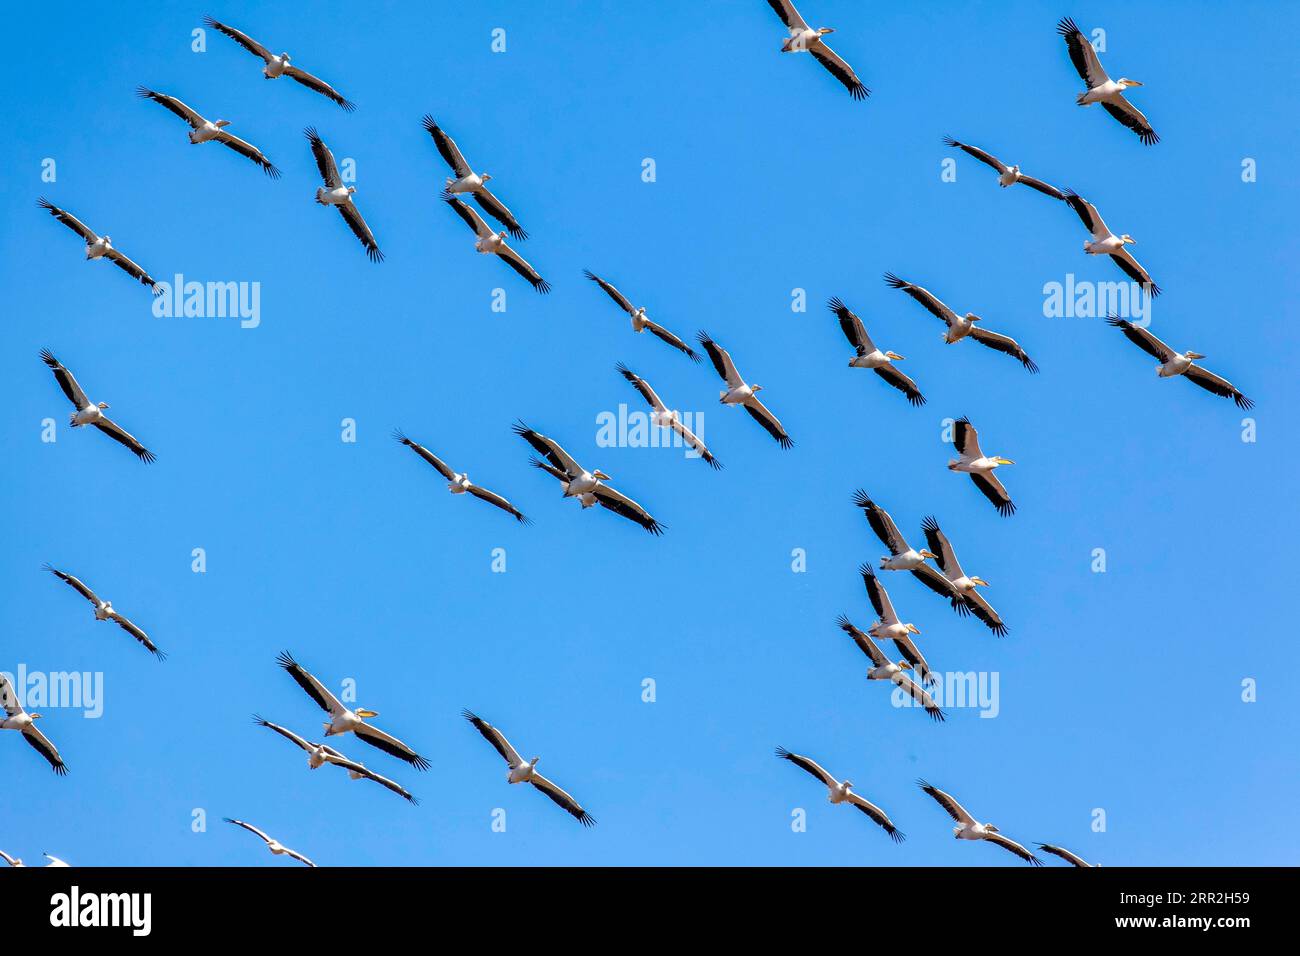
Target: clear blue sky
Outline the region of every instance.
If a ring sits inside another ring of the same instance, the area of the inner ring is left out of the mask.
[[[60,780],[14,735],[0,734],[0,766],[20,802],[0,822],[0,848],[32,858],[47,849],[77,864],[281,864],[219,818],[247,819],[324,864],[799,864],[1022,865],[994,848],[954,843],[946,816],[913,785],[923,775],[1020,840],[1058,842],[1104,864],[1295,864],[1297,653],[1287,577],[1294,534],[1296,341],[1278,331],[1296,319],[1293,48],[1298,11],[1274,4],[1077,4],[1079,25],[1108,29],[1107,67],[1146,83],[1133,94],[1163,139],[1148,149],[1099,110],[1074,107],[1081,84],[1054,29],[1062,4],[800,4],[874,92],[858,104],[809,58],[779,55],[784,29],[764,2],[610,3],[35,6],[11,12],[1,69],[9,95],[4,138],[3,544],[0,548],[0,669],[103,672],[104,717],[51,708],[44,723],[72,770]],[[935,513],[1012,629],[1002,641],[900,574],[885,581],[936,669],[1000,674],[1000,716],[954,708],[944,726],[892,706],[834,619],[872,620],[856,567],[884,553],[850,498],[864,486],[912,536]],[[940,182],[947,133],[1089,197],[1163,286],[1153,329],[1177,348],[1197,350],[1256,401],[1257,442],[1241,442],[1243,412],[1183,381],[1157,381],[1150,359],[1096,319],[1042,317],[1044,282],[1123,278],[1080,250],[1085,233],[1068,209],[958,157],[958,182]],[[310,774],[300,753],[247,720],[253,711],[316,736],[322,715],[274,662],[286,648],[329,684],[355,678],[362,703],[434,763],[423,775],[346,737],[340,746],[422,797],[420,808],[327,768]],[[84,263],[80,240],[35,208],[42,193],[100,230],[160,278],[261,282],[261,327],[220,319],[154,318],[148,293],[106,263]],[[419,124],[434,114],[533,236],[519,247],[555,288],[541,298],[501,263],[476,255],[466,228],[437,199],[446,170]],[[742,412],[717,408],[718,379],[629,325],[581,270],[599,271],[671,329],[709,329],[764,392],[797,443],[785,453]],[[595,447],[596,415],[640,400],[613,369],[622,360],[681,409],[702,411],[722,473],[663,449]],[[660,540],[609,513],[563,502],[509,426],[517,416],[560,440],[669,526]],[[1002,520],[964,478],[946,472],[941,420],[964,415],[978,424],[987,449],[1018,461],[1004,472],[1020,512]],[[1042,374],[969,343],[943,346],[938,322],[880,280],[891,269],[1024,342]],[[302,127],[357,163],[357,200],[388,259],[371,265],[335,213],[311,202],[318,181]],[[505,786],[503,763],[457,714],[466,706],[497,724],[600,821],[589,833],[529,788]],[[47,346],[159,456],[147,467],[101,435],[66,429],[67,404],[37,354]],[[189,41],[204,12],[237,26],[335,84],[360,107],[351,115],[289,80],[263,81],[257,60],[214,32],[200,55]],[[929,396],[920,410],[858,369],[824,300],[841,295]],[[219,145],[188,146],[181,121],[132,94],[138,83],[175,95],[259,145],[285,174],[276,182]],[[813,756],[888,810],[910,839],[897,848],[861,815],[828,806],[818,783],[772,757],[776,744]],[[396,425],[526,510],[533,527],[445,491],[442,480],[388,437]],[[146,629],[171,656],[159,665],[39,567],[47,561],[78,575]],[[56,444],[39,441],[44,417],[61,422]],[[793,807],[808,809],[808,833],[790,832]],[[506,548],[508,573],[491,573],[491,549]],[[490,831],[492,808],[508,810],[507,834]],[[192,809],[205,808],[210,832],[191,833]],[[1242,679],[1258,681],[1258,702],[1240,701]],[[1107,550],[1107,573],[1090,572],[1093,548]],[[790,311],[793,288],[807,290],[808,312]],[[340,442],[342,419],[356,419],[358,441]],[[508,312],[490,311],[495,287],[507,289]],[[793,548],[806,549],[807,573],[791,573]],[[42,159],[57,160],[57,183],[41,181]],[[202,547],[209,570],[191,573],[191,549]],[[1245,157],[1257,160],[1258,182],[1240,181]],[[1107,832],[1091,832],[1092,809],[1107,811]]]

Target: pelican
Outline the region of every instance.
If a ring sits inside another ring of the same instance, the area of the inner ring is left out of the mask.
[[[530,459],[530,463],[550,474],[562,483],[564,497],[577,497],[584,509],[597,504],[640,525],[654,535],[661,535],[665,528],[636,502],[603,482],[611,480],[611,476],[598,469],[588,472],[555,441],[533,430],[520,421],[513,426],[514,432],[530,444],[546,460]]]
[[[1043,862],[1024,847],[1001,834],[997,827],[992,824],[978,822],[951,796],[923,780],[918,780],[918,786],[938,803],[959,825],[953,828],[954,838],[964,840],[985,840],[1006,849],[1035,866],[1042,866]]]
[[[47,858],[50,862],[46,864],[46,868],[54,867],[57,868],[69,868],[70,864],[59,858],[47,853],[43,853],[43,856]]]
[[[1181,376],[1202,388],[1222,397],[1231,397],[1239,408],[1250,409],[1254,403],[1229,382],[1215,374],[1195,364],[1195,360],[1207,357],[1201,353],[1190,351],[1182,353],[1176,352],[1147,330],[1111,314],[1107,324],[1121,329],[1127,338],[1146,352],[1160,360],[1155,372],[1161,378]]]
[[[512,238],[522,241],[527,239],[528,235],[509,210],[485,185],[493,177],[485,172],[476,174],[464,158],[453,139],[437,125],[432,116],[426,114],[423,119],[423,127],[431,136],[440,154],[451,168],[456,178],[447,178],[445,183],[446,193],[453,195],[471,194],[479,206],[492,217],[507,227]]]
[[[47,760],[56,774],[65,775],[69,772],[56,748],[35,725],[35,721],[44,717],[39,713],[27,713],[19,702],[11,682],[4,674],[0,672],[0,708],[5,716],[0,721],[0,730],[15,730],[20,732],[25,740]]]
[[[263,840],[272,854],[277,855],[286,855],[310,867],[317,867],[312,861],[300,853],[285,846],[256,827],[241,820],[225,817],[224,821],[252,832]]]
[[[206,24],[231,38],[241,46],[264,61],[263,76],[268,79],[273,79],[283,76],[287,76],[302,85],[327,97],[348,112],[355,110],[355,105],[347,100],[331,86],[313,75],[290,64],[290,56],[286,51],[277,55],[272,53],[265,47],[245,34],[208,16],[203,19]]]
[[[25,865],[22,859],[13,857],[0,849],[0,859],[2,859],[11,867],[24,867]]]
[[[155,461],[155,455],[144,447],[139,441],[102,413],[111,406],[106,403],[91,403],[71,373],[59,363],[49,349],[41,351],[41,358],[51,370],[62,390],[76,410],[70,417],[70,425],[75,428],[91,424],[110,437],[127,447],[143,461],[147,463]]]
[[[980,316],[968,312],[963,316],[959,316],[945,304],[926,289],[901,279],[891,273],[886,273],[884,279],[893,288],[902,290],[948,326],[943,338],[946,344],[952,344],[969,337],[985,346],[1009,355],[1019,360],[1024,368],[1033,374],[1039,371],[1038,366],[1015,340],[1007,336],[976,327],[975,323],[982,321]]]
[[[914,624],[901,622],[885,588],[870,566],[864,563],[859,569],[869,599],[879,619],[868,631],[873,637],[897,641],[907,639],[910,634],[920,635],[920,631]]]
[[[1003,465],[1015,464],[1012,460],[997,456],[985,456],[979,447],[977,431],[968,418],[963,417],[954,424],[954,445],[961,458],[949,460],[948,467],[950,471],[968,473],[977,487],[995,506],[999,513],[1005,517],[1014,514],[1016,507],[1005,488],[994,473],[995,469]]]
[[[903,645],[899,642],[895,643],[904,654],[903,659],[897,662],[890,662],[870,636],[853,625],[845,616],[841,615],[837,622],[842,630],[852,638],[857,646],[873,664],[867,673],[868,680],[887,680],[899,687],[924,708],[927,714],[937,722],[945,722],[946,715],[927,692],[904,672],[916,668],[919,674],[923,672],[923,680],[929,680],[933,676],[924,660],[909,640],[908,650],[915,653],[903,652]]]
[[[872,501],[863,489],[855,492],[854,505],[862,508],[870,526],[879,539],[890,549],[890,555],[881,557],[879,566],[883,570],[911,572],[916,579],[933,591],[951,600],[957,595],[951,583],[935,569],[926,563],[926,559],[938,556],[926,549],[917,550],[911,547],[899,531],[889,514]]]
[[[475,249],[482,254],[494,254],[525,279],[540,293],[545,294],[549,292],[551,287],[530,264],[506,243],[506,231],[493,232],[476,212],[464,203],[453,196],[447,196],[443,199],[476,234]]]
[[[1094,865],[1088,863],[1080,857],[1067,849],[1057,846],[1038,842],[1037,846],[1045,852],[1055,855],[1065,860],[1075,867],[1084,868],[1094,868]]]
[[[1000,186],[1004,188],[1021,183],[1052,198],[1063,201],[1067,198],[1065,193],[1044,181],[1022,174],[1018,165],[1006,165],[984,150],[958,141],[949,136],[944,138],[943,142],[950,147],[957,148],[997,171],[999,175],[998,179]]]
[[[113,608],[112,602],[100,599],[93,591],[77,578],[46,564],[44,568],[66,583],[88,600],[94,608],[94,616],[97,621],[113,621],[134,638],[160,661],[164,660],[166,656],[149,638],[143,631]]]
[[[540,759],[537,755],[530,761],[525,761],[497,728],[466,709],[461,713],[500,754],[508,764],[507,782],[511,784],[530,783],[576,819],[585,827],[592,827],[597,822],[570,795],[535,770]]]
[[[903,356],[891,351],[882,351],[871,340],[860,318],[847,307],[837,296],[828,301],[829,309],[837,315],[843,333],[856,352],[855,357],[849,360],[849,367],[874,370],[885,382],[904,393],[911,404],[917,406],[925,404],[926,400],[914,382],[894,366],[892,362],[904,360]]]
[[[344,185],[332,153],[312,126],[304,129],[325,188],[317,188],[315,198],[318,204],[337,208],[345,222],[364,247],[367,255],[373,262],[381,262],[384,258],[371,231],[358,210],[352,197],[356,190],[356,186]]]
[[[244,140],[225,131],[225,127],[231,125],[229,121],[222,119],[210,121],[175,97],[160,93],[141,86],[137,88],[137,95],[156,102],[190,124],[189,142],[193,145],[216,141],[253,161],[271,178],[279,178],[281,173],[260,150]]]
[[[276,661],[331,718],[322,726],[327,737],[351,732],[360,740],[412,765],[419,770],[428,770],[430,762],[398,739],[371,725],[364,720],[379,716],[378,712],[364,708],[350,709],[343,705],[323,684],[304,668],[287,652],[281,652]]]
[[[86,260],[105,259],[111,262],[138,281],[150,288],[156,294],[161,294],[161,290],[153,279],[140,266],[113,247],[111,237],[107,235],[100,236],[71,214],[47,201],[43,196],[38,201],[39,207],[48,211],[57,220],[81,236],[86,244]]]
[[[853,785],[851,781],[847,780],[840,782],[814,761],[809,758],[778,747],[775,752],[778,757],[788,761],[815,777],[827,786],[829,793],[828,800],[833,805],[848,804],[857,808],[869,817],[883,829],[895,843],[901,843],[906,836],[896,828],[885,812],[878,807],[852,791]]]
[[[308,768],[314,770],[328,763],[340,767],[348,772],[350,779],[368,779],[381,785],[402,797],[412,804],[418,804],[419,800],[395,782],[370,770],[360,763],[351,760],[336,750],[326,745],[310,742],[281,726],[269,722],[254,714],[254,722],[275,732],[286,738],[308,754]]]
[[[808,52],[832,74],[846,88],[853,99],[861,100],[869,96],[870,90],[864,86],[850,65],[831,50],[823,40],[824,36],[834,32],[833,28],[824,27],[816,29],[810,28],[789,0],[767,0],[789,31],[789,36],[783,43],[781,52]]]
[[[471,482],[467,473],[457,473],[423,446],[410,440],[400,430],[396,430],[392,436],[402,444],[410,448],[425,461],[436,469],[448,482],[448,490],[453,494],[470,494],[493,505],[510,514],[520,523],[531,523],[529,519],[506,499],[490,491]]]
[[[1153,296],[1160,295],[1161,289],[1153,281],[1148,273],[1126,249],[1126,245],[1137,243],[1129,234],[1115,235],[1104,222],[1093,205],[1071,191],[1066,194],[1066,202],[1074,210],[1091,234],[1093,239],[1084,242],[1083,249],[1089,255],[1107,255],[1133,280],[1141,284],[1144,290]]]
[[[678,411],[669,409],[663,402],[648,383],[620,363],[615,369],[646,399],[652,409],[651,420],[654,425],[669,429],[676,433],[714,469],[720,469],[722,465],[699,438],[682,422]]]
[[[901,671],[903,663],[909,664],[924,684],[932,684],[938,681],[938,676],[933,672],[924,656],[909,636],[905,635],[892,640],[902,659],[897,663]],[[864,634],[842,613],[837,620],[838,627],[857,642],[858,636]],[[870,655],[866,645],[859,644],[860,648]]]
[[[698,362],[701,357],[676,335],[646,317],[646,308],[633,307],[630,301],[614,286],[589,270],[584,270],[585,277],[596,283],[630,316],[633,331],[639,333],[648,331],[671,346],[681,351],[693,361]]]
[[[927,516],[923,521],[922,527],[930,550],[936,554],[936,562],[957,593],[953,599],[953,606],[963,615],[972,614],[984,623],[998,636],[1004,636],[1008,629],[997,613],[976,589],[988,586],[988,582],[978,576],[967,575],[963,570],[948,539],[933,516]]]
[[[769,411],[757,397],[757,393],[765,386],[745,382],[738,372],[728,352],[701,330],[697,337],[709,356],[717,373],[725,382],[727,389],[720,392],[720,403],[730,407],[741,406],[766,430],[774,437],[782,448],[789,449],[793,443],[778,419]]]
[[[1065,39],[1072,63],[1082,79],[1088,84],[1088,90],[1077,97],[1076,104],[1084,107],[1100,102],[1106,111],[1123,125],[1135,132],[1144,145],[1153,145],[1161,140],[1143,114],[1122,95],[1126,89],[1143,86],[1140,82],[1123,77],[1112,81],[1102,67],[1096,52],[1072,19],[1067,17],[1058,22],[1057,33]]]

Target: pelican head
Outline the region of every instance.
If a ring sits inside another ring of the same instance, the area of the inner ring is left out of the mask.
[[[998,465],[1011,465],[1016,463],[1012,460],[1001,457],[994,457],[992,460]]]
[[[489,173],[483,172],[485,173],[480,174],[480,180],[485,183],[493,178]]]
[[[994,825],[990,824],[985,824],[984,828],[987,832],[996,833],[1000,832],[998,827]]]
[[[969,578],[970,581],[973,586],[989,586],[987,581],[980,577],[973,576]]]
[[[358,708],[354,713],[359,717],[366,719],[373,718],[379,716],[378,712],[371,710],[362,708]]]
[[[845,779],[840,785],[840,789],[846,792],[851,789],[854,785],[852,781]]]
[[[348,186],[347,189],[349,196],[353,194],[357,191],[355,186]]]
[[[1128,78],[1122,78],[1117,81],[1117,84],[1122,88],[1139,87],[1143,85],[1141,82],[1132,80]]]
[[[909,623],[905,625],[908,632],[919,635],[921,633],[919,629],[913,624]]]
[[[981,317],[972,313],[968,313],[964,314],[966,319],[971,322],[977,322],[981,321]]]
[[[540,760],[540,756],[534,756],[530,764],[534,769]]]
[[[905,357],[892,351],[886,351],[885,353],[886,357],[893,361],[898,361],[905,360]]]
[[[1136,244],[1136,240],[1128,234],[1124,234],[1119,237],[1122,244]]]
[[[43,715],[39,713],[29,713],[29,718],[34,721],[43,717]]]
[[[929,559],[938,559],[938,555],[926,549],[921,549],[918,553],[922,558]]]
[[[612,480],[611,476],[598,469],[592,472],[592,477],[601,480]]]
[[[818,36],[822,36],[830,34],[835,32],[834,28],[823,27],[816,30]]]
[[[757,384],[751,384],[750,389],[751,393],[756,393],[762,390],[764,386]]]
[[[102,410],[107,409],[110,407],[108,403],[102,402],[97,403],[97,407]]]
[[[900,671],[904,671],[913,669],[913,665],[905,660],[899,660],[896,665]]]
[[[1198,359],[1202,359],[1206,357],[1204,354],[1192,351],[1188,351],[1184,353],[1185,357],[1193,360]]]
[[[290,55],[286,52],[282,52],[279,57],[283,62],[288,63],[291,59]]]
[[[507,235],[507,231],[499,231],[497,234],[497,238],[503,242],[505,241]]]

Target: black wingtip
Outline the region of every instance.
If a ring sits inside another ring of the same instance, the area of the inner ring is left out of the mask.
[[[278,665],[287,670],[297,669],[299,667],[298,663],[288,651],[281,651],[276,660]]]
[[[1058,22],[1057,31],[1061,36],[1068,37],[1074,34],[1081,32],[1071,17],[1064,17]]]
[[[304,128],[304,136],[313,143],[319,142],[320,140],[317,130],[314,126],[309,126]]]
[[[792,753],[783,747],[779,746],[775,748],[775,755],[779,758],[788,760],[792,758]]]
[[[854,505],[859,508],[868,509],[875,507],[873,502],[863,488],[855,491],[853,501]]]
[[[390,436],[395,440],[403,444],[408,444],[410,441],[400,428],[394,428]]]
[[[543,295],[548,294],[551,290],[551,286],[549,282],[543,279],[539,279],[534,285],[537,291]]]
[[[837,314],[849,311],[846,305],[837,295],[828,300],[827,305],[830,311]]]
[[[940,530],[940,526],[934,516],[928,515],[923,518],[922,525],[923,531],[930,532],[936,532]]]
[[[892,826],[887,832],[892,840],[897,844],[900,844],[906,840],[906,835]]]
[[[268,177],[274,179],[279,179],[282,175],[281,170],[271,163],[268,162],[263,165],[263,170]]]
[[[943,142],[946,146],[959,148],[961,144],[951,136],[945,135],[943,139]]]

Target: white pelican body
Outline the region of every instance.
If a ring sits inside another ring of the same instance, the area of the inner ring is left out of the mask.
[[[491,233],[476,239],[475,246],[476,250],[481,254],[498,254],[505,245],[506,232],[502,231],[496,233]]]
[[[1035,866],[1043,866],[1042,861],[1021,845],[1002,835],[997,827],[990,823],[983,823],[976,820],[950,795],[922,780],[917,784],[941,806],[958,825],[953,828],[954,837],[960,840],[993,842]]]
[[[1174,353],[1168,360],[1157,365],[1156,372],[1159,377],[1171,377],[1181,375],[1188,371],[1195,359],[1204,358],[1204,354],[1189,351],[1184,353]]]
[[[107,403],[88,404],[70,415],[70,423],[72,427],[79,427],[94,423],[103,418],[102,411],[110,407]],[[100,616],[97,610],[97,618],[103,621],[104,617]]]
[[[219,119],[215,121],[210,121],[203,119],[202,124],[196,128],[192,129],[188,136],[190,144],[199,144],[218,139],[223,128],[230,125],[230,122],[223,119]]]
[[[884,586],[868,564],[863,564],[860,570],[869,599],[878,617],[877,622],[870,628],[868,633],[877,638],[900,642],[908,640],[910,635],[921,633],[915,625],[901,621]],[[897,665],[891,663],[876,668],[881,674],[871,673],[871,679],[887,679],[902,670],[910,669],[911,665],[901,660]]]
[[[897,360],[903,360],[903,356],[891,351],[883,351],[877,348],[875,350],[864,355],[856,356],[849,361],[849,366],[854,368],[875,369],[886,366]]]
[[[531,761],[525,761],[497,728],[466,709],[462,714],[505,760],[508,766],[507,780],[508,784],[528,783],[535,787],[586,827],[595,826],[595,820],[572,796],[535,770],[540,758],[535,756]]]
[[[284,73],[290,62],[291,58],[287,52],[283,52],[277,55],[272,54],[269,60],[265,62],[263,73],[266,78],[273,79],[280,77]]]
[[[521,523],[527,523],[528,519],[505,498],[483,487],[475,485],[469,478],[468,474],[456,472],[428,449],[406,437],[399,429],[394,432],[393,437],[402,444],[410,448],[443,476],[448,482],[448,490],[453,494],[468,494],[486,501],[511,514]]]
[[[332,188],[319,187],[316,192],[316,202],[322,205],[337,206],[352,205],[352,194],[356,192],[356,187],[340,185]]]
[[[1081,79],[1087,84],[1088,89],[1077,96],[1076,103],[1080,106],[1099,104],[1115,119],[1136,134],[1144,145],[1152,145],[1159,142],[1160,138],[1142,113],[1123,96],[1125,90],[1144,85],[1125,76],[1113,81],[1102,66],[1096,51],[1072,19],[1066,17],[1059,22],[1057,31],[1066,43],[1070,58]]]
[[[763,386],[746,382],[737,370],[729,353],[702,331],[696,336],[708,355],[717,373],[727,387],[720,392],[720,403],[732,407],[742,407],[785,449],[792,447],[793,442],[778,419],[764,405],[757,397],[757,392],[762,390]]]
[[[853,784],[850,780],[839,781],[811,758],[777,747],[776,756],[797,766],[818,779],[828,788],[828,801],[833,805],[848,804],[855,807],[875,821],[896,843],[904,841],[905,837],[894,825],[886,813],[880,808],[853,791]]]
[[[492,178],[490,174],[480,174],[472,172],[458,179],[447,178],[445,182],[446,191],[453,194],[475,193],[482,189],[486,182]]]
[[[240,820],[226,817],[224,821],[250,831],[263,840],[270,852],[274,855],[286,855],[310,867],[316,867],[312,861],[300,853],[282,844],[255,826]]]
[[[808,52],[810,47],[824,36],[834,32],[833,28],[820,28],[814,29],[806,26],[791,27],[791,35],[782,43],[781,52]]]
[[[510,784],[515,784],[531,782],[535,769],[540,758],[535,756],[531,761],[522,762],[517,766],[508,769],[507,776],[507,782]]]

